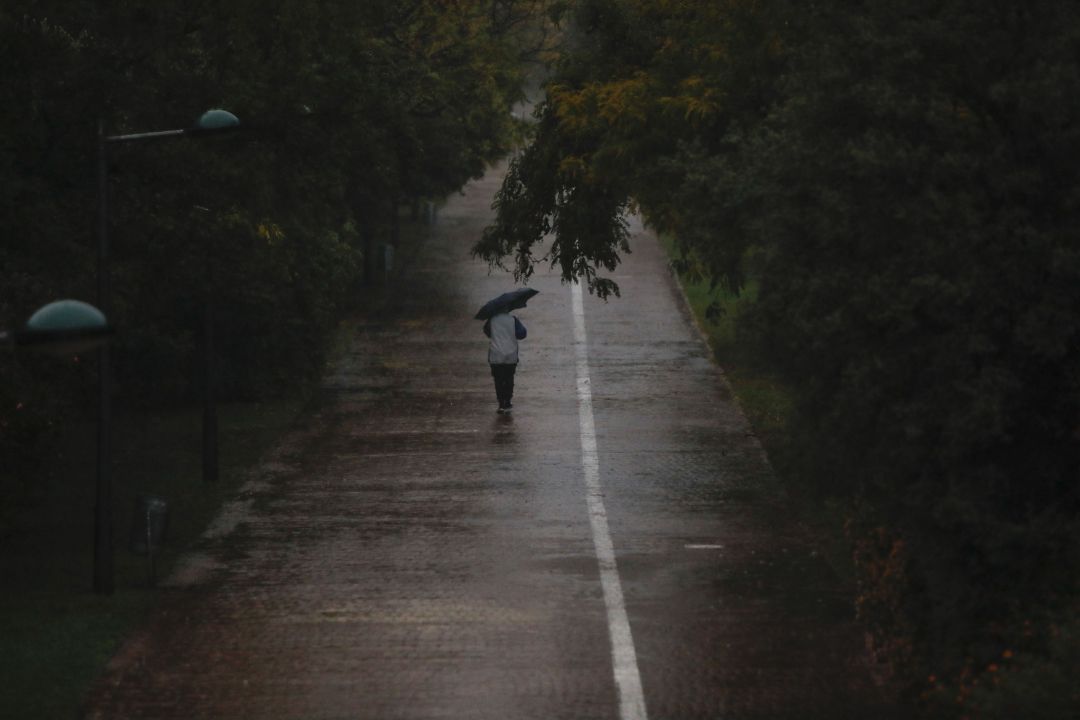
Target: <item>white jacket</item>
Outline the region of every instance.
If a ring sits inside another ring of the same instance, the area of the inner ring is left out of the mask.
[[[502,313],[492,317],[488,322],[485,329],[489,329],[490,343],[489,347],[488,360],[490,364],[517,364],[519,360],[519,346],[516,329],[517,322],[515,317],[507,313]]]

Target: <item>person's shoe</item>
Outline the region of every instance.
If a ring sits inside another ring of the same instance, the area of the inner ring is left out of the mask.
[[[501,406],[497,409],[497,414],[504,414],[509,411],[508,410]]]

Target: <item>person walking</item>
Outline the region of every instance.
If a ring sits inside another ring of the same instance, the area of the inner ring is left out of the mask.
[[[526,338],[527,330],[518,318],[506,312],[499,312],[491,317],[484,323],[483,331],[490,340],[488,358],[495,387],[498,404],[498,413],[503,414],[511,412],[516,368],[519,361],[519,341]]]

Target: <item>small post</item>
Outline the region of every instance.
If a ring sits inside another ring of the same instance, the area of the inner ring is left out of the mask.
[[[154,552],[153,531],[151,509],[150,503],[147,503],[146,512],[146,533],[147,555],[148,564],[147,571],[147,580],[149,588],[156,586],[156,571],[154,561]]]
[[[395,199],[392,202],[391,225],[391,231],[390,244],[394,246],[398,244],[400,233],[400,206],[399,201]]]

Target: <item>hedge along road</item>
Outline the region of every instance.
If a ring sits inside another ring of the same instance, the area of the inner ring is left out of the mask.
[[[766,459],[690,321],[655,238],[636,226],[630,255],[616,275],[624,297],[604,303],[548,274],[530,282],[541,293],[517,314],[527,326],[512,416],[498,415],[480,324],[470,318],[483,302],[514,285],[469,257],[469,248],[491,216],[490,203],[504,170],[500,166],[450,201],[427,240],[409,256],[396,301],[384,316],[359,324],[348,353],[324,380],[323,400],[262,464],[162,589],[162,604],[120,651],[87,700],[88,718],[619,718],[866,718],[886,715],[869,679],[847,594],[818,557],[776,485]]]

